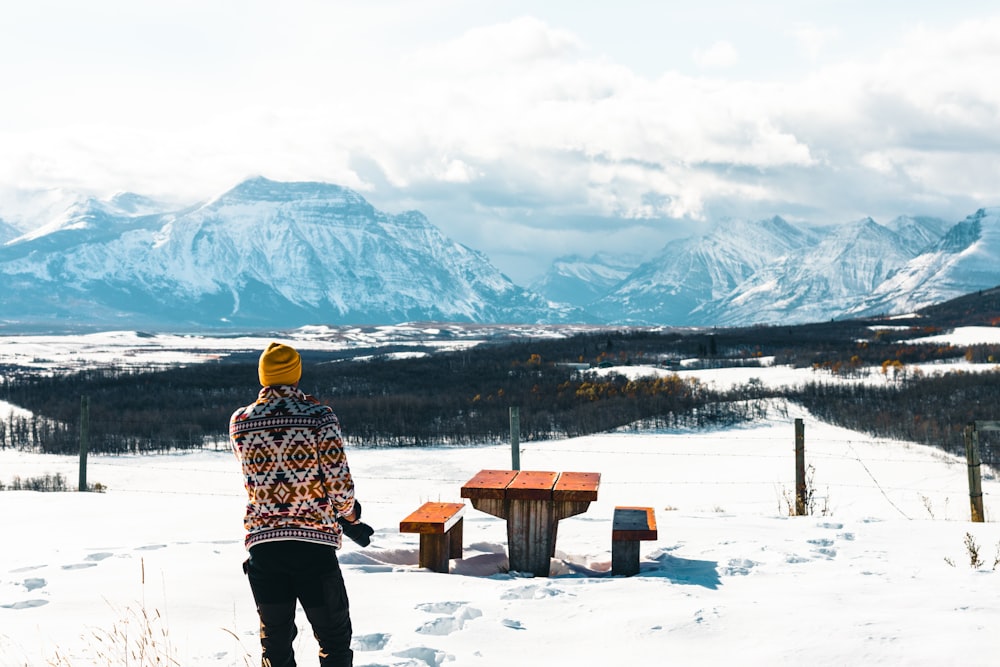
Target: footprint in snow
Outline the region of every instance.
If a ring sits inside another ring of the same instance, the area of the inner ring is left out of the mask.
[[[517,630],[525,630],[526,628],[521,622],[516,620],[510,619],[502,619],[501,624],[506,627]]]
[[[20,609],[27,609],[42,606],[49,603],[47,600],[37,599],[30,599],[7,604],[0,604],[0,608],[19,610]],[[31,591],[43,588],[47,585],[47,581],[43,578],[26,578],[20,583],[27,591]]]
[[[47,565],[37,565],[33,566],[27,566],[11,570],[9,571],[12,573],[21,573],[35,570],[40,569],[47,567]]]
[[[723,572],[723,574],[731,576],[747,576],[758,563],[748,559],[731,559]]]
[[[26,578],[22,583],[25,588],[29,591],[34,590],[41,588],[43,588],[48,584],[44,578]]]
[[[466,622],[482,616],[482,612],[478,609],[466,606],[465,603],[448,602],[440,603],[427,603],[416,608],[433,613],[446,614],[425,623],[415,631],[418,633],[440,636],[448,635],[464,628]]]
[[[4,604],[0,605],[0,608],[12,609],[16,610],[33,608],[42,606],[48,604],[48,600],[35,599],[16,602],[11,604]]]
[[[445,614],[450,614],[464,606],[467,602],[455,601],[443,601],[445,602],[422,603],[417,605],[416,609],[430,613]]]
[[[390,633],[374,633],[365,635],[354,636],[351,643],[351,649],[356,652],[366,652],[383,650],[388,643],[391,637]]]
[[[441,616],[425,623],[415,630],[420,634],[440,636],[445,636],[461,629],[461,624],[456,618],[448,616]]]
[[[113,556],[114,554],[110,552],[98,552],[86,556],[85,560],[99,562],[103,560]]]
[[[421,661],[430,667],[438,667],[447,659],[453,660],[454,657],[435,649],[424,647],[416,647],[392,654],[396,657],[409,658]]]
[[[831,539],[821,538],[807,540],[808,543],[814,545],[813,553],[829,559],[836,557],[837,551],[834,547],[835,542]]]
[[[501,594],[500,599],[505,600],[514,600],[521,599],[525,600],[532,599],[542,599],[556,596],[564,594],[563,590],[545,585],[528,585],[508,590]]]

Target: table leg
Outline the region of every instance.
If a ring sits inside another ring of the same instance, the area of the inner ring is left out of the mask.
[[[509,561],[511,571],[530,572],[537,576],[548,576],[550,567],[550,559],[554,552],[556,520],[552,501],[544,501],[515,499],[509,501],[509,514],[507,518]]]
[[[473,499],[472,504],[475,509],[507,520],[509,567],[510,571],[530,572],[537,576],[549,576],[550,559],[554,557],[559,520],[586,512],[591,501],[565,501],[514,499]]]

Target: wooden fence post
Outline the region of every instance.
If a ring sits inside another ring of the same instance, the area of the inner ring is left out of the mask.
[[[512,470],[520,470],[519,445],[519,407],[510,407],[510,434],[511,446]]]
[[[971,510],[971,522],[984,522],[983,496],[981,482],[981,464],[979,448],[979,435],[976,423],[968,423],[965,429],[965,441],[968,470],[970,504]]]
[[[808,492],[806,481],[804,423],[801,418],[795,418],[795,463],[796,485],[796,516],[803,516],[807,515],[807,500]]]
[[[84,395],[81,399],[80,434],[79,463],[79,470],[78,491],[83,492],[88,491],[87,480],[87,461],[89,429],[89,401],[88,397]]]

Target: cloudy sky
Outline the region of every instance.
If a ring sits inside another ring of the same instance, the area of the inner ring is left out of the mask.
[[[732,217],[775,216],[823,224],[851,221],[867,215],[884,222],[899,214],[929,214],[959,220],[982,206],[1000,206],[1000,5],[992,1],[886,0],[527,1],[387,0],[33,0],[5,4],[0,29],[0,185],[18,188],[66,187],[105,196],[124,189],[185,202],[211,198],[249,176],[331,182],[354,188],[387,213],[418,208],[450,237],[484,252],[514,280],[526,284],[556,255],[602,251],[649,253],[679,234]]]

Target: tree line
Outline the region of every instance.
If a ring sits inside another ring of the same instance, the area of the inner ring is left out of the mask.
[[[850,429],[882,437],[909,441],[930,445],[959,456],[965,456],[964,430],[967,424],[980,420],[996,420],[1000,415],[1000,369],[974,372],[955,372],[939,376],[913,376],[901,382],[892,382],[882,385],[856,384],[849,385],[814,382],[794,391],[787,391],[788,398],[801,404],[819,419]],[[1000,440],[995,433],[986,432],[981,435],[980,447],[983,462],[991,466],[1000,464]]]
[[[375,447],[493,444],[509,439],[509,407],[518,406],[523,441],[579,436],[628,427],[674,428],[732,424],[765,416],[769,398],[784,397],[802,404],[819,418],[854,430],[934,445],[955,453],[962,451],[962,429],[969,420],[997,418],[991,410],[1000,403],[1000,376],[997,372],[955,373],[936,378],[905,372],[907,365],[923,360],[965,358],[975,361],[1000,358],[1000,352],[990,346],[961,347],[911,344],[913,333],[894,329],[887,336],[852,322],[794,328],[764,327],[705,332],[609,331],[559,338],[483,344],[467,350],[431,353],[415,358],[394,358],[385,354],[361,361],[344,358],[344,353],[303,351],[303,389],[331,405],[340,417],[348,444]],[[254,400],[258,389],[255,354],[234,354],[219,361],[167,369],[128,370],[109,368],[52,376],[10,372],[0,387],[0,397],[33,413],[27,418],[0,415],[0,446],[70,454],[79,448],[80,396],[89,397],[89,449],[107,453],[152,452],[197,448],[225,439],[230,413]],[[802,388],[768,388],[758,381],[724,392],[668,372],[660,378],[634,379],[579,370],[584,366],[648,364],[670,367],[679,359],[698,356],[703,365],[754,365],[767,355],[780,362],[844,375],[852,368],[882,368],[886,382],[848,385],[818,380]],[[987,463],[999,462],[1000,454],[987,442],[982,456]]]
[[[602,432],[642,421],[661,426],[701,425],[747,419],[744,406],[730,406],[693,381],[631,382],[623,377],[588,377],[533,350],[547,346],[529,343],[481,346],[471,350],[441,353],[406,360],[379,356],[365,361],[342,360],[341,355],[303,351],[303,389],[331,405],[340,417],[347,442],[362,446],[411,446],[496,443],[509,439],[509,407],[519,406],[522,440],[549,439]],[[2,399],[29,410],[33,416],[0,418],[0,445],[69,454],[79,448],[80,396],[88,396],[90,451],[114,453],[168,451],[203,447],[205,443],[225,439],[229,417],[235,408],[253,401],[259,389],[255,355],[237,355],[221,361],[157,371],[139,371],[108,368],[56,376],[12,375],[0,386]],[[573,349],[574,362],[584,354],[604,361],[616,344],[604,338],[599,341],[563,341]]]

